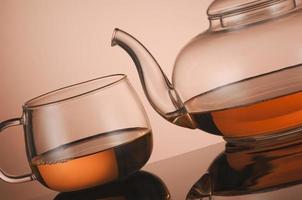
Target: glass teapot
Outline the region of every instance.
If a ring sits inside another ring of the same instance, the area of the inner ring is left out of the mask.
[[[255,141],[273,138],[299,132],[301,128],[302,106],[302,19],[301,0],[215,0],[209,7],[207,12],[209,21],[209,28],[192,39],[180,52],[176,60],[173,71],[172,84],[168,79],[157,62],[147,49],[136,38],[121,30],[115,28],[112,39],[112,46],[117,45],[123,48],[132,58],[137,68],[144,91],[153,108],[163,117],[174,124],[193,129],[197,128],[212,134],[223,136],[229,142],[240,144],[247,141]]]

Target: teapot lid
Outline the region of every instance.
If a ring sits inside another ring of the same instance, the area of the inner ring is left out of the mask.
[[[214,20],[215,23],[220,23],[221,28],[234,25],[240,25],[247,24],[262,20],[271,18],[281,14],[287,13],[295,9],[297,5],[297,0],[215,0],[209,7],[207,11],[208,16],[210,20]],[[215,20],[219,20],[217,22]]]

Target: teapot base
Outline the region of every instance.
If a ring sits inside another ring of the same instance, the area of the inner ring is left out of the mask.
[[[239,151],[244,150],[253,149],[253,151],[260,151],[264,149],[266,150],[269,149],[279,148],[283,146],[286,146],[299,143],[302,143],[302,127],[297,128],[286,131],[278,133],[271,134],[265,135],[260,135],[244,137],[224,137],[224,139],[227,143],[225,148],[229,151]]]

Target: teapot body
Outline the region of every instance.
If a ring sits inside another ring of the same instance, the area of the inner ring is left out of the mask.
[[[300,114],[302,106],[299,102],[301,98],[302,80],[300,76],[302,69],[302,40],[301,36],[302,28],[302,10],[298,8],[284,15],[250,24],[224,28],[218,30],[213,27],[193,38],[181,51],[176,60],[173,73],[172,83],[180,95],[186,109],[192,118],[196,127],[207,132],[223,136],[228,140],[251,137],[262,135],[269,135],[288,131],[300,127]]]

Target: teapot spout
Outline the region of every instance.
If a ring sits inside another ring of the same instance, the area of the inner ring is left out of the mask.
[[[142,87],[147,98],[154,110],[167,120],[177,125],[189,128],[195,128],[194,123],[187,111],[177,92],[174,87],[166,76],[161,68],[158,63],[147,49],[136,39],[131,35],[121,30],[116,28],[113,33],[111,42],[111,46],[117,45],[124,49],[129,55],[132,59],[136,66],[142,86]]]

